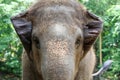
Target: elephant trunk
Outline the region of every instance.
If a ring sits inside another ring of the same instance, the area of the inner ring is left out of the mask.
[[[72,51],[68,51],[71,49],[68,48],[68,44],[67,42],[63,40],[64,41],[48,41],[47,44],[47,53],[46,51],[45,55],[43,55],[41,64],[42,64],[41,68],[43,77],[44,80],[73,80],[75,66],[74,57],[71,52]]]

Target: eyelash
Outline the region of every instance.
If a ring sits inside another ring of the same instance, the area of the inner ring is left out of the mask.
[[[78,38],[75,43],[77,49],[78,48],[79,48],[81,42],[80,38]]]
[[[36,48],[40,49],[40,42],[38,38],[34,36],[33,39],[34,43],[35,41]]]

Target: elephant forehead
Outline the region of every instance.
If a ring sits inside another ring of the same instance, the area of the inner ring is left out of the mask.
[[[55,23],[57,24],[51,25],[51,26],[47,28],[47,32],[49,35],[50,36],[57,36],[55,37],[59,36],[58,37],[62,36],[66,37],[70,35],[73,35],[75,32],[75,28],[71,27],[68,26],[68,25],[60,23]]]

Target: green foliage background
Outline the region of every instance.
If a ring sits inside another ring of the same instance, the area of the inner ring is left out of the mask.
[[[11,17],[21,12],[22,11],[26,10],[27,6],[29,6],[32,0],[25,0],[27,1],[23,0],[0,0],[0,73],[4,73],[8,74],[7,73],[11,74],[11,73],[19,77],[22,75],[20,75],[21,73],[21,56],[22,50],[23,48],[21,43],[15,31],[14,30],[10,20]]]
[[[114,62],[113,61],[112,66],[103,76],[108,80],[120,80],[120,1],[118,0],[82,0],[83,4],[87,6],[88,9],[96,14],[101,17],[104,23],[103,27],[102,38],[102,48],[103,62],[109,59],[113,60]],[[98,44],[99,46],[99,42],[97,42],[96,46],[97,54],[98,60],[99,58],[99,49]],[[97,65],[99,69],[100,64],[99,66]]]
[[[80,0],[80,2],[84,4],[87,8],[89,10],[97,15],[101,17],[104,23],[104,27],[102,35],[102,48],[103,58],[103,62],[109,59],[113,60],[114,61],[112,65],[109,70],[102,76],[108,80],[120,80],[120,0]],[[9,73],[11,73],[19,77],[21,77],[21,55],[23,48],[21,43],[13,28],[13,27],[10,21],[10,17],[15,15],[21,12],[26,10],[33,0],[0,0],[0,72]],[[96,69],[99,69],[101,65],[99,65],[99,41],[97,41],[96,46],[96,50],[97,54],[98,64]]]

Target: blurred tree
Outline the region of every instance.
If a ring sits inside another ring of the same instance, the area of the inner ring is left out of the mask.
[[[19,40],[19,38],[17,38],[17,36],[14,30],[12,24],[11,26],[10,17],[12,16],[19,13],[19,12],[24,11],[31,2],[31,0],[30,1],[20,0],[0,0],[0,72],[13,73],[17,75],[18,76],[20,76],[21,70],[20,66],[21,64],[21,56],[20,58],[22,51],[22,46]]]
[[[107,74],[102,75],[106,78],[112,80],[120,80],[120,61],[119,63],[120,59],[120,26],[119,28],[120,22],[120,0],[79,0],[85,5],[86,5],[88,9],[92,12],[93,12],[102,18],[104,23],[104,27],[102,35],[102,47],[103,61],[110,59],[112,59],[114,61],[112,67],[109,69],[110,70],[105,73]],[[99,59],[99,50],[100,50],[98,46],[99,44],[99,42],[97,42],[96,46],[97,56]],[[98,69],[100,66],[99,64],[99,66]]]

